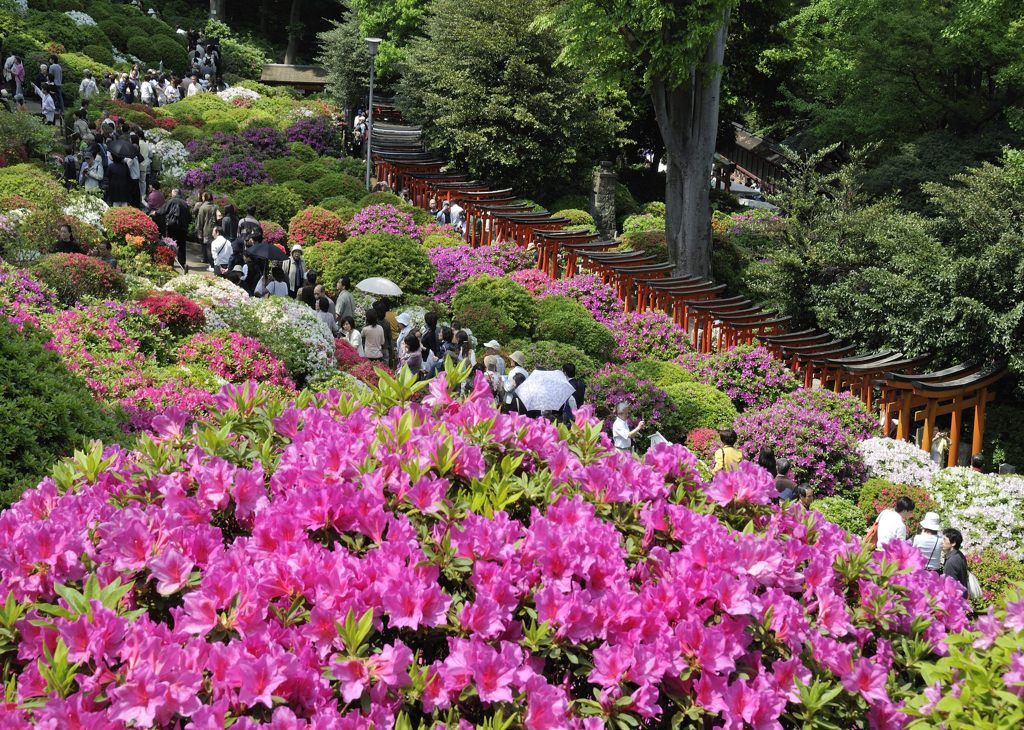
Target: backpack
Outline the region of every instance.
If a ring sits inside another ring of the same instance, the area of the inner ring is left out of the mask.
[[[262,242],[263,238],[263,233],[262,226],[257,222],[252,220],[244,219],[239,223],[238,230],[238,237],[244,240],[251,234],[252,234],[257,242]]]
[[[879,524],[877,518],[862,540],[862,544],[873,551],[877,548]]]
[[[181,215],[181,202],[167,205],[165,209],[164,219],[166,228],[179,228],[182,226]]]

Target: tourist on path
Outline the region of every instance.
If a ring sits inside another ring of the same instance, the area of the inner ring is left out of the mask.
[[[638,434],[645,424],[643,420],[638,421],[635,427],[631,429],[629,425],[630,405],[626,402],[620,402],[615,409],[616,417],[612,426],[612,434],[614,447],[621,452],[631,453],[633,449],[633,438]]]
[[[927,512],[921,522],[921,533],[913,537],[912,544],[920,550],[926,562],[926,569],[933,571],[941,572],[942,562],[942,538],[938,533],[942,529],[938,514],[934,512]]]
[[[894,539],[907,540],[906,520],[912,516],[916,505],[909,497],[901,496],[896,501],[893,509],[884,509],[878,516],[877,548],[882,549],[886,543]]]

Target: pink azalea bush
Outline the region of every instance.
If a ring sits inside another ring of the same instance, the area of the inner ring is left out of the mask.
[[[623,316],[623,306],[614,289],[595,275],[589,274],[551,281],[542,296],[563,296],[576,300],[585,306],[598,321],[614,330],[621,323]]]
[[[186,416],[190,420],[204,420],[208,418],[215,401],[214,395],[207,391],[188,384],[176,379],[171,379],[157,385],[148,385],[141,387],[130,395],[121,399],[119,403],[126,417],[122,427],[126,432],[153,432],[164,417],[162,413],[172,408]]]
[[[450,304],[459,286],[475,276],[482,275],[497,277],[528,269],[535,265],[534,254],[525,250],[513,243],[503,243],[484,247],[472,248],[467,246],[447,247],[438,246],[428,250],[428,256],[438,271],[435,280],[428,292],[440,303]]]
[[[380,204],[366,207],[355,214],[345,226],[345,230],[352,237],[367,234],[387,234],[408,237],[420,242],[419,228],[415,223],[411,214],[401,211],[396,207],[388,204]]]
[[[672,318],[661,312],[648,311],[641,313],[633,312],[623,315],[617,326],[612,328],[618,342],[615,354],[618,359],[628,362],[646,359],[671,360],[688,349],[689,344],[687,332],[674,324]]]
[[[525,288],[531,293],[536,296],[542,295],[552,284],[552,279],[545,273],[535,268],[528,268],[514,272],[508,277]]]
[[[739,437],[739,446],[748,458],[756,459],[759,449],[766,446],[773,449],[776,457],[789,459],[795,481],[810,484],[819,496],[838,494],[856,500],[855,489],[864,482],[866,471],[863,460],[858,451],[856,436],[844,429],[839,418],[820,408],[804,406],[790,400],[782,400],[765,409],[742,413],[733,425]]]
[[[231,383],[243,383],[249,381],[278,385],[288,389],[294,389],[294,383],[288,376],[285,365],[257,340],[233,331],[222,333],[197,333],[177,348],[177,357],[180,365],[199,365],[207,368],[219,377]]]
[[[379,393],[376,409],[327,394],[298,407],[274,401],[254,386],[227,388],[218,396],[211,426],[192,431],[177,408],[166,411],[134,452],[116,446],[63,467],[0,516],[0,594],[10,594],[7,727],[176,727],[293,728],[490,727],[499,712],[513,726],[536,730],[703,725],[734,728],[800,726],[813,696],[829,695],[815,719],[843,727],[902,728],[908,719],[900,710],[917,682],[912,667],[943,652],[942,640],[965,627],[967,607],[955,581],[923,570],[921,552],[898,540],[873,555],[816,513],[771,505],[774,482],[751,463],[702,483],[685,448],[662,444],[641,461],[615,451],[583,409],[565,441],[550,422],[497,413],[483,378],[460,403],[443,375],[426,386],[423,403],[408,403],[408,387]],[[515,480],[518,502],[505,509],[508,480]]]
[[[46,285],[36,279],[24,269],[19,269],[0,260],[0,317],[4,317],[21,332],[26,323],[32,326],[39,325],[39,314],[53,312],[56,296]]]
[[[687,353],[678,358],[678,362],[696,375],[699,381],[717,388],[731,397],[738,410],[764,408],[776,402],[781,396],[794,390],[797,384],[791,370],[764,347],[743,346],[713,353]]]

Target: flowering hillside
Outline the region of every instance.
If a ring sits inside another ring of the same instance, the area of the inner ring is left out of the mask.
[[[170,407],[131,453],[118,447],[77,455],[0,517],[0,593],[10,595],[0,617],[9,640],[0,650],[10,684],[4,726],[101,727],[249,727],[272,720],[273,727],[403,728],[432,726],[557,728],[652,727],[708,721],[728,728],[792,726],[810,718],[850,726],[864,716],[875,728],[901,727],[900,703],[919,683],[907,667],[936,652],[947,633],[965,628],[965,604],[954,582],[922,570],[920,552],[898,541],[874,556],[817,514],[772,506],[773,480],[753,464],[702,483],[693,456],[681,446],[656,446],[641,463],[614,450],[583,408],[573,429],[561,430],[545,421],[497,413],[482,377],[463,403],[452,397],[465,370],[424,383],[385,377],[365,402],[331,393],[286,405],[255,386],[229,386],[217,397],[211,424],[184,429],[185,415]]]

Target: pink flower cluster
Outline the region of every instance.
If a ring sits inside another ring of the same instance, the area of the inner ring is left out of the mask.
[[[616,357],[625,362],[635,361],[650,358],[661,360],[671,360],[689,348],[688,335],[686,331],[675,325],[671,317],[661,312],[648,311],[643,313],[633,312],[622,315],[617,327],[612,328],[617,340]]]
[[[185,427],[186,416],[172,408],[153,423],[158,446],[131,453],[112,447],[106,466],[59,491],[49,478],[0,517],[0,591],[27,609],[16,628],[6,726],[99,727],[222,727],[228,714],[245,730],[262,720],[278,728],[388,728],[402,711],[434,722],[481,725],[500,711],[528,730],[596,730],[614,717],[630,726],[669,725],[678,708],[671,697],[690,697],[697,717],[732,728],[798,725],[799,682],[836,688],[835,706],[854,708],[875,728],[899,728],[911,646],[936,652],[947,632],[963,629],[967,607],[954,581],[923,570],[921,553],[900,540],[861,563],[856,542],[817,514],[771,506],[774,481],[750,463],[701,484],[689,451],[661,444],[640,461],[612,449],[581,412],[567,442],[545,421],[498,413],[482,376],[464,402],[456,401],[443,375],[430,383],[422,404],[376,411],[322,400],[307,407],[263,410],[257,389],[224,389],[212,418],[227,436],[199,439]],[[524,495],[513,511],[466,512],[467,494],[488,494],[512,472]],[[94,576],[98,588],[127,581],[123,598],[75,599]],[[48,669],[64,651],[72,680],[59,693],[48,685]]]
[[[520,270],[513,273],[508,277],[525,288],[535,296],[541,296],[551,286],[552,280],[547,274],[535,268],[529,268]]]
[[[401,211],[393,205],[385,204],[369,206],[356,213],[351,220],[344,226],[350,236],[355,236],[367,234],[388,234],[408,237],[419,241],[419,229],[415,223],[411,214]]]
[[[207,418],[214,402],[214,395],[205,390],[193,387],[174,379],[158,385],[143,386],[130,395],[120,400],[119,404],[125,413],[126,419],[121,427],[127,432],[154,432],[154,423],[159,423],[163,416],[164,411],[173,408],[187,415],[191,420],[203,420]]]
[[[34,278],[25,269],[20,269],[0,261],[0,317],[4,317],[21,331],[26,323],[36,327],[39,323],[39,313],[52,313],[54,309],[55,296],[49,288]]]
[[[588,274],[552,281],[542,296],[563,296],[576,300],[586,307],[597,320],[615,330],[623,319],[623,306],[614,289],[605,283],[597,275]]]
[[[484,247],[472,248],[467,246],[447,247],[438,246],[429,250],[428,255],[437,270],[434,283],[428,291],[439,302],[450,304],[459,286],[474,276],[483,275],[498,277],[515,272],[532,268],[535,264],[534,254],[513,243],[502,243]]]
[[[293,390],[295,384],[288,376],[285,365],[256,339],[232,331],[219,334],[197,333],[179,347],[177,353],[179,363],[203,366],[230,383],[243,383],[249,381],[278,385]]]

